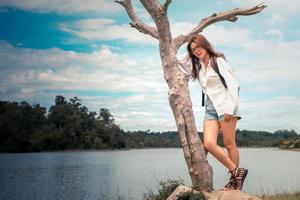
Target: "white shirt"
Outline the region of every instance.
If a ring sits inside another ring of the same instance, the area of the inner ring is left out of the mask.
[[[199,73],[198,80],[201,86],[204,93],[209,96],[215,108],[218,115],[219,116],[225,113],[229,114],[233,114],[235,109],[238,107],[239,91],[239,82],[235,74],[234,69],[230,67],[226,60],[221,57],[217,57],[216,61],[217,61],[219,71],[225,80],[227,84],[227,88],[225,88],[220,79],[218,74],[212,68],[209,63],[205,70],[205,64],[201,61],[201,70],[198,69]],[[191,78],[191,74],[187,68],[191,68],[191,62],[189,58],[184,60],[178,60],[180,69],[185,68],[184,72]]]

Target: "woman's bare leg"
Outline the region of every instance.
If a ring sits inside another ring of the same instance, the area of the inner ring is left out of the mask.
[[[222,130],[223,137],[223,141],[224,145],[228,152],[228,154],[230,158],[235,164],[237,166],[239,166],[239,152],[236,145],[236,139],[235,141],[236,134],[236,130],[237,118],[235,117],[233,118],[231,118],[227,121],[221,121],[219,122]]]
[[[233,170],[236,166],[232,161],[226,154],[221,147],[217,144],[217,140],[218,134],[220,127],[219,122],[216,120],[204,120],[203,126],[204,138],[204,148],[220,161],[222,164],[226,166],[229,170]]]

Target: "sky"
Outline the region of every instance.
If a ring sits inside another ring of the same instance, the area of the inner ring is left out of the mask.
[[[163,75],[157,40],[130,27],[130,20],[124,8],[113,1],[105,0],[0,0],[0,100],[21,102],[26,101],[31,104],[40,104],[48,109],[54,102],[56,95],[62,95],[68,100],[76,96],[91,111],[99,112],[100,108],[107,108],[114,115],[115,121],[123,130],[177,131],[176,124],[168,100],[168,87]],[[217,50],[224,53],[229,63],[235,70],[241,86],[239,108],[242,119],[238,121],[236,128],[259,131],[294,130],[300,134],[300,71],[298,61],[300,54],[300,1],[292,0],[264,0],[267,7],[261,13],[250,16],[240,16],[236,22],[223,21],[211,25],[202,32]],[[204,18],[214,13],[223,12],[235,8],[249,8],[262,2],[257,0],[173,0],[169,7],[168,14],[173,37],[187,33]],[[204,107],[201,106],[201,87],[199,82],[190,80],[189,85],[195,119],[198,131],[203,131]],[[155,24],[140,2],[133,0],[134,9],[141,20],[150,25]],[[186,51],[186,43],[177,54],[179,59]]]

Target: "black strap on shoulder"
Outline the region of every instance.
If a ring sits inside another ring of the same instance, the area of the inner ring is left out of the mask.
[[[215,57],[213,57],[212,62],[215,64],[211,65],[214,71],[218,74],[221,81],[225,88],[226,88],[228,87],[226,82],[223,76],[220,74],[217,62]],[[204,106],[205,95],[204,94],[202,89],[202,106]],[[200,66],[201,68],[201,65]]]
[[[203,89],[202,92],[202,108],[204,105],[204,100],[205,96],[203,92]]]
[[[220,74],[217,62],[215,57],[214,56],[212,60],[214,64],[212,68],[214,69],[214,71],[218,74],[221,81],[225,88],[227,88],[228,87],[226,82],[223,76]]]

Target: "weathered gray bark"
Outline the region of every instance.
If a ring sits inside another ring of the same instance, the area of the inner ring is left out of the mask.
[[[169,101],[175,119],[182,148],[194,189],[197,189],[203,191],[209,191],[213,190],[213,173],[212,168],[208,163],[204,148],[197,131],[194,117],[187,79],[181,70],[177,67],[178,63],[176,55],[179,48],[190,39],[193,34],[199,33],[207,26],[216,22],[226,20],[233,22],[237,20],[237,15],[250,15],[258,13],[266,7],[265,5],[258,5],[249,9],[236,9],[222,13],[214,14],[200,21],[198,25],[185,35],[181,35],[175,38],[171,36],[170,26],[167,15],[167,10],[172,0],[167,0],[162,6],[158,0],[139,0],[155,22],[156,27],[152,27],[142,22],[136,15],[131,3],[131,0],[123,0],[121,1],[115,1],[123,6],[126,10],[131,20],[131,26],[143,33],[147,34],[159,40],[159,50],[165,79],[169,87],[168,96]]]

